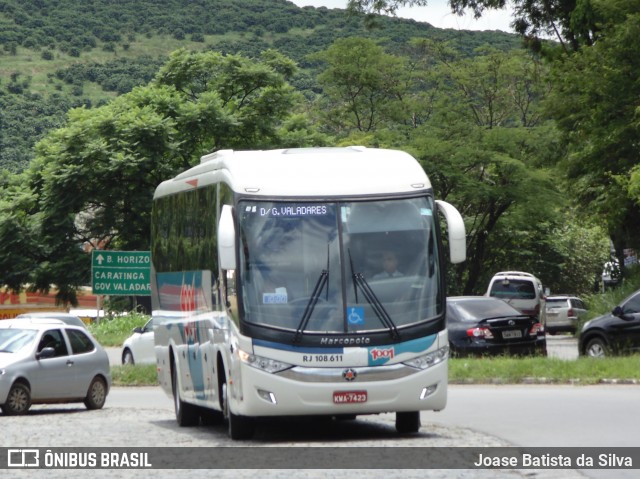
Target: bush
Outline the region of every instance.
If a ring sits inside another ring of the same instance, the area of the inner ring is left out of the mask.
[[[89,328],[91,332],[100,344],[106,347],[120,347],[125,340],[131,335],[134,328],[143,326],[150,318],[149,316],[134,312],[127,314],[102,318],[99,322],[91,324]]]

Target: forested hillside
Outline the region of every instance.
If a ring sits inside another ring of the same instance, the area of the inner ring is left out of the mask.
[[[96,246],[122,250],[148,250],[152,192],[160,182],[197,163],[201,155],[220,148],[247,149],[347,145],[393,148],[411,152],[429,176],[436,197],[454,204],[463,215],[467,230],[467,262],[449,267],[449,294],[479,294],[496,271],[519,270],[536,274],[553,293],[592,293],[610,256],[610,238],[623,265],[623,248],[640,248],[640,121],[640,55],[640,0],[620,2],[560,2],[567,8],[540,12],[526,0],[514,0],[526,32],[555,32],[558,42],[541,42],[531,36],[523,49],[518,37],[497,32],[444,31],[411,21],[376,16],[375,28],[365,28],[363,17],[336,10],[298,8],[286,1],[266,0],[239,1],[123,0],[118,2],[69,0],[31,1],[0,1],[0,284],[16,290],[26,284],[43,290],[56,283],[61,301],[73,302],[75,290],[90,280],[90,262],[85,250]],[[407,3],[394,0],[358,0],[358,6]],[[478,8],[490,6],[494,0],[476,0]],[[451,0],[460,8],[467,0]]]
[[[297,62],[302,69],[290,82],[310,98],[321,89],[316,80],[315,64],[308,55],[325,49],[338,38],[357,36],[375,39],[391,52],[403,52],[412,38],[429,38],[449,42],[451,47],[465,56],[472,55],[477,47],[487,43],[504,50],[519,48],[520,42],[517,37],[500,32],[473,32],[440,30],[423,23],[380,16],[376,29],[366,29],[361,17],[347,16],[343,10],[300,8],[285,0],[125,0],[114,2],[98,0],[1,0],[0,5],[0,168],[16,171],[23,169],[32,158],[32,145],[50,129],[62,125],[66,111],[73,107],[99,105],[118,95],[149,82],[172,51],[181,48],[237,53],[256,59],[263,50],[273,48]]]

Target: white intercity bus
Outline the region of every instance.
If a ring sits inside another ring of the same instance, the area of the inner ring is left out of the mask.
[[[445,269],[438,213],[446,220],[450,261],[457,263],[466,259],[465,229],[462,217],[452,205],[434,199],[432,187],[421,165],[405,152],[355,147],[337,148],[307,148],[264,151],[219,151],[202,157],[200,164],[157,186],[152,209],[152,302],[155,346],[159,383],[174,401],[177,421],[182,426],[227,422],[231,439],[251,438],[256,418],[272,416],[322,415],[339,417],[394,412],[399,433],[417,432],[420,427],[420,410],[443,410],[447,397],[449,349],[445,316]]]

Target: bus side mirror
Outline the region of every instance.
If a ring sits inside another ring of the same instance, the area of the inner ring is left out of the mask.
[[[446,220],[447,224],[450,253],[450,261],[453,263],[459,263],[465,261],[466,257],[466,232],[464,222],[462,217],[458,211],[453,205],[441,200],[436,200],[439,211],[443,214]]]
[[[231,205],[223,205],[218,226],[218,253],[221,269],[226,270],[236,270],[235,234],[235,228],[233,218],[233,211]]]

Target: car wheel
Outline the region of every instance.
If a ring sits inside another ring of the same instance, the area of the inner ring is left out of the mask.
[[[601,337],[597,337],[589,340],[585,348],[585,355],[589,357],[599,358],[603,358],[609,355],[608,347],[605,341]]]
[[[228,423],[228,434],[231,439],[236,440],[249,439],[254,436],[255,428],[255,421],[251,418],[234,414],[230,410],[228,395],[228,387],[226,381],[222,386],[222,395],[224,407],[223,410]]]
[[[134,358],[132,353],[130,349],[125,349],[122,356],[122,364],[125,365],[134,365],[135,363]]]
[[[410,412],[396,412],[396,423],[395,423],[397,432],[401,434],[415,433],[419,431],[421,424],[419,411],[414,411]]]
[[[187,403],[181,400],[178,385],[177,364],[174,364],[172,371],[172,389],[174,400],[174,406],[176,419],[180,427],[184,427],[197,426],[200,419],[199,411],[197,406]]]
[[[107,386],[105,380],[100,377],[96,377],[92,381],[90,385],[88,390],[87,395],[84,401],[85,406],[90,410],[101,409],[104,405],[108,393]]]
[[[31,401],[30,390],[28,386],[22,383],[14,383],[9,391],[5,404],[2,407],[2,411],[7,415],[19,415],[26,414],[31,405]]]

